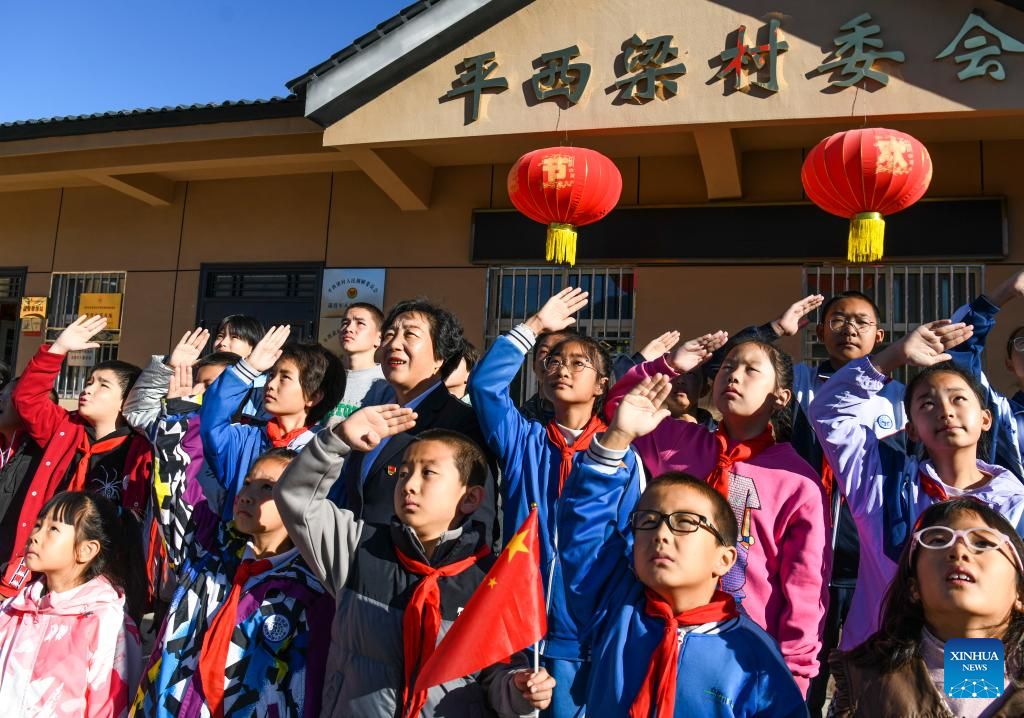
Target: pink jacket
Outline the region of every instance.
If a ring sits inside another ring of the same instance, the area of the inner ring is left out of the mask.
[[[778,443],[762,451],[750,463],[736,462],[730,476],[729,499],[739,527],[738,558],[732,570],[722,579],[723,588],[732,594],[743,611],[774,638],[799,687],[806,693],[809,682],[818,672],[817,656],[821,647],[821,632],[828,601],[828,580],[831,569],[831,550],[826,528],[826,499],[817,474],[788,443]],[[635,441],[633,445],[653,478],[670,471],[682,471],[705,480],[716,466],[718,450],[713,434],[698,424],[667,418],[650,434]],[[670,376],[677,374],[663,358],[635,366],[610,391],[607,410],[610,416],[625,394],[645,377],[659,372]]]
[[[0,704],[8,715],[23,718],[116,718],[127,715],[130,697],[134,692],[141,674],[141,651],[136,626],[124,612],[124,597],[102,576],[68,591],[43,595],[43,578],[30,583],[0,608]]]

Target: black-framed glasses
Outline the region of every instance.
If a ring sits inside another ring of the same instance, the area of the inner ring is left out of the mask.
[[[580,358],[572,358],[563,360],[561,357],[549,355],[543,359],[542,364],[546,372],[552,372],[557,371],[565,365],[571,373],[576,374],[588,369],[597,369],[589,362]]]
[[[664,522],[672,532],[678,534],[687,534],[696,532],[699,528],[703,528],[712,533],[720,545],[727,545],[721,534],[710,522],[707,517],[693,512],[681,511],[668,514],[653,510],[638,510],[630,513],[629,522],[634,531],[641,530],[655,530]]]
[[[849,325],[859,334],[871,330],[878,325],[874,322],[866,321],[855,317],[833,316],[828,320],[827,324],[830,329],[835,332],[841,331],[845,326]]]

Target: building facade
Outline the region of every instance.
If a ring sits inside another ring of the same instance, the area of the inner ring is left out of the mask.
[[[444,303],[461,317],[470,339],[481,346],[529,314],[558,286],[581,283],[594,297],[579,324],[625,351],[672,327],[690,335],[768,321],[805,293],[861,289],[876,297],[891,337],[939,316],[1024,267],[1024,29],[1024,12],[1009,1],[954,2],[661,0],[627,3],[597,0],[569,7],[553,0],[422,0],[289,84],[289,98],[15,123],[0,128],[0,357],[23,367],[37,346],[103,295],[118,295],[120,321],[95,356],[76,357],[62,379],[61,393],[72,396],[90,362],[112,355],[138,363],[167,348],[187,329],[241,310],[329,341],[344,302],[368,298],[386,305],[421,294]],[[908,132],[926,144],[936,169],[924,201],[889,220],[885,260],[868,266],[845,263],[846,223],[810,205],[802,192],[799,170],[809,148],[835,131],[878,125]],[[516,158],[531,149],[561,145],[588,146],[614,159],[624,188],[617,209],[600,223],[582,228],[577,266],[570,269],[543,262],[544,228],[512,210],[505,179]],[[1011,329],[1024,322],[1023,302],[1008,307],[990,341],[1000,347]],[[809,332],[783,344],[799,360],[821,355]],[[45,322],[21,316],[21,297],[47,297]],[[989,369],[998,387],[1009,389],[999,350],[989,353]]]

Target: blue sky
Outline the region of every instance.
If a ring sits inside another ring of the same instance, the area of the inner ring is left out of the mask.
[[[45,1],[9,0],[0,4],[0,122],[148,107],[270,97],[287,93],[284,83],[333,54],[414,0],[277,0],[161,0],[55,0]]]

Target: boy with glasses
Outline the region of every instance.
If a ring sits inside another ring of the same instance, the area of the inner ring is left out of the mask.
[[[628,460],[629,444],[657,427],[670,412],[662,406],[671,389],[668,378],[658,374],[635,386],[619,405],[607,431],[594,439],[584,457],[575,467],[560,498],[558,532],[567,539],[560,555],[568,611],[583,625],[584,637],[592,644],[591,673],[586,702],[594,715],[671,717],[675,715],[741,715],[806,716],[802,695],[772,638],[745,615],[740,614],[731,595],[719,589],[719,582],[737,560],[737,525],[728,501],[705,481],[677,472],[661,475],[647,486],[625,525],[618,519],[621,508],[632,504],[628,490],[639,480],[637,463]]]

